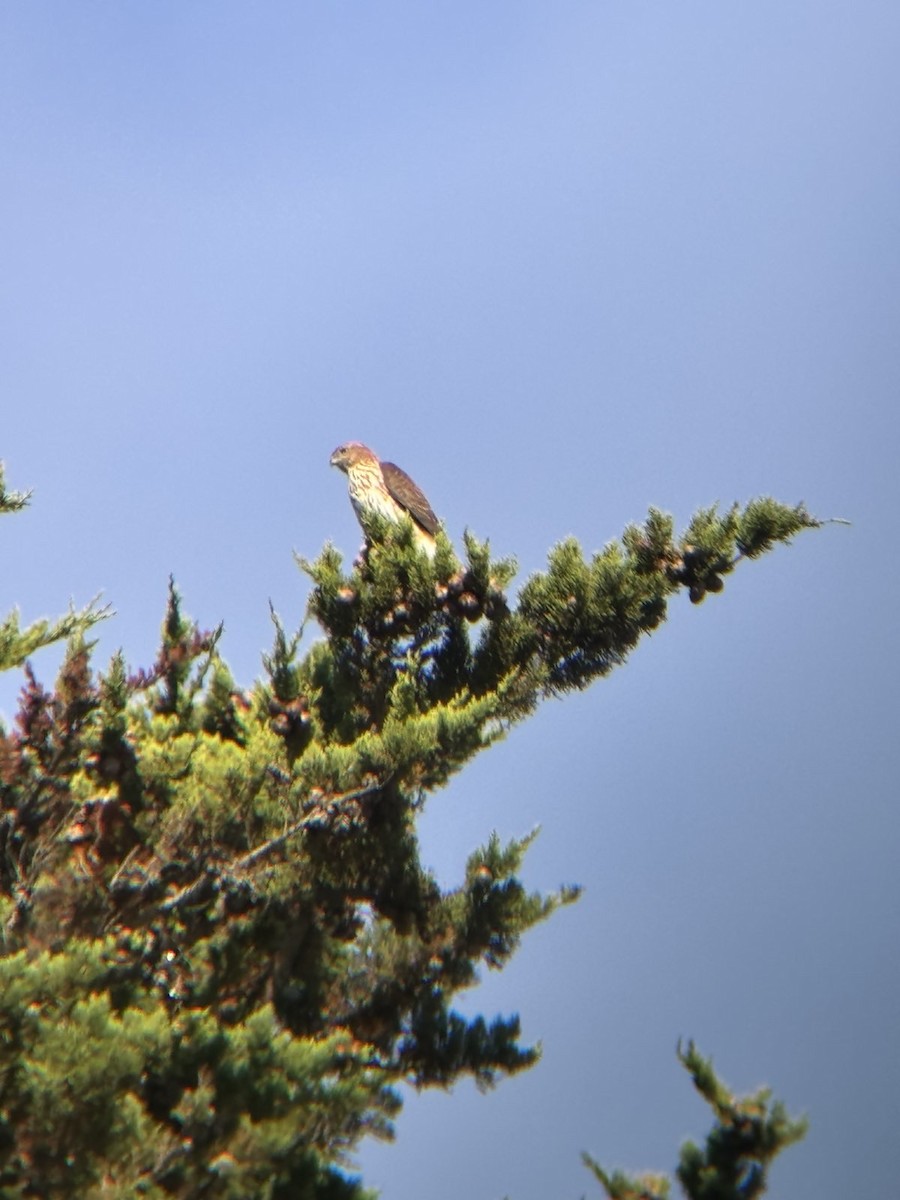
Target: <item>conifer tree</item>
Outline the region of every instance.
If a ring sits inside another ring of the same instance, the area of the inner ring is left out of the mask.
[[[703,1150],[690,1141],[682,1147],[676,1175],[687,1200],[755,1200],[766,1191],[768,1166],[777,1154],[803,1137],[807,1128],[807,1120],[790,1118],[780,1101],[771,1102],[771,1092],[765,1088],[748,1097],[736,1098],[715,1074],[711,1061],[701,1056],[692,1042],[684,1049],[678,1048],[678,1059],[690,1073],[698,1091],[714,1112],[716,1119]],[[588,1154],[583,1154],[584,1163],[602,1185],[610,1200],[668,1200],[671,1184],[666,1176],[647,1174],[634,1178],[619,1171],[609,1174]]]
[[[444,892],[420,861],[415,819],[431,794],[547,697],[586,687],[621,663],[640,638],[662,624],[670,597],[685,590],[695,603],[720,590],[735,566],[820,523],[805,510],[764,499],[721,513],[705,509],[677,539],[671,519],[657,510],[590,558],[570,538],[551,550],[548,566],[509,598],[515,566],[467,534],[462,563],[441,533],[433,560],[416,548],[411,524],[385,528],[349,570],[334,546],[301,567],[312,580],[306,618],[295,634],[273,612],[274,640],[260,680],[245,690],[235,683],[220,653],[221,627],[206,632],[187,618],[171,580],[159,652],[151,668],[134,671],[120,652],[98,670],[88,632],[104,612],[96,606],[21,631],[14,616],[0,628],[0,663],[14,668],[49,641],[66,639],[66,655],[53,688],[43,687],[29,662],[14,723],[0,733],[0,1196],[23,1197],[355,1200],[371,1194],[348,1171],[349,1153],[367,1135],[389,1137],[402,1083],[445,1086],[466,1075],[486,1087],[537,1062],[537,1050],[520,1044],[517,1017],[465,1018],[452,1005],[483,967],[503,968],[529,928],[578,896],[574,885],[545,896],[528,891],[518,877],[530,837],[502,844],[496,835],[470,855],[460,885]],[[729,1129],[744,1119],[691,1048],[684,1061]],[[690,1196],[754,1195],[695,1187],[720,1142],[682,1161]],[[768,1148],[787,1143],[799,1130],[779,1119],[763,1125]],[[27,500],[0,483],[0,511],[13,511]]]

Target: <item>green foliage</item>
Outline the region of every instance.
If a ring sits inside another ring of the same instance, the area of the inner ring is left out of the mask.
[[[0,461],[0,514],[19,511],[27,505],[31,496],[31,492],[18,492],[10,490],[6,487],[4,465]]]
[[[428,797],[541,701],[602,677],[665,618],[667,602],[679,589],[711,591],[736,562],[817,523],[804,512],[761,500],[740,511],[701,513],[677,543],[670,518],[657,512],[588,560],[571,539],[552,550],[547,570],[526,582],[514,604],[505,593],[516,567],[467,534],[462,564],[442,533],[433,560],[418,551],[405,524],[371,547],[348,572],[334,547],[302,565],[312,581],[307,617],[325,633],[301,652],[303,628],[291,635],[274,612],[274,643],[259,683],[239,689],[219,654],[220,628],[206,633],[186,617],[171,581],[159,653],[149,670],[131,671],[121,653],[97,673],[84,631],[102,615],[95,607],[22,633],[11,617],[0,633],[0,663],[17,663],[44,642],[66,636],[68,649],[55,686],[45,689],[28,664],[15,726],[0,732],[0,1195],[64,1197],[357,1198],[368,1194],[346,1171],[348,1155],[363,1136],[389,1137],[400,1085],[449,1086],[465,1075],[484,1087],[537,1061],[538,1048],[520,1045],[518,1017],[466,1018],[453,1008],[456,995],[508,961],[526,931],[579,894],[568,884],[549,896],[528,892],[518,875],[532,835],[503,845],[495,835],[471,855],[459,885],[444,891],[420,860],[415,821]],[[24,501],[2,491],[0,508]]]
[[[778,1153],[805,1136],[807,1120],[790,1118],[781,1102],[771,1102],[771,1092],[765,1088],[748,1097],[736,1098],[714,1073],[711,1060],[702,1057],[690,1042],[684,1052],[679,1046],[678,1057],[693,1079],[696,1088],[713,1110],[716,1120],[703,1149],[689,1141],[682,1146],[677,1176],[687,1200],[753,1200],[766,1192],[768,1165]],[[670,1193],[670,1182],[665,1176],[649,1175],[631,1177],[621,1172],[608,1173],[586,1153],[582,1158],[612,1200],[666,1200]]]
[[[108,607],[99,607],[96,598],[80,611],[72,609],[63,617],[55,621],[39,620],[22,630],[17,612],[13,611],[0,624],[0,672],[22,665],[30,655],[45,646],[67,639],[76,639],[92,626],[110,614]],[[0,462],[0,514],[21,511],[29,502],[31,493],[7,490],[3,466]]]
[[[55,642],[77,638],[93,625],[111,615],[108,607],[98,607],[97,600],[93,600],[83,610],[71,610],[64,616],[54,621],[38,620],[24,629],[20,628],[18,614],[12,611],[0,624],[0,672],[20,666],[36,651]]]

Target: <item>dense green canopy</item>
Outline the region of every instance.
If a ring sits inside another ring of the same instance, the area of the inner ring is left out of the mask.
[[[574,885],[543,896],[527,891],[517,875],[530,838],[503,845],[495,837],[470,856],[460,886],[444,892],[420,861],[415,819],[431,793],[549,696],[584,687],[622,662],[641,636],[661,625],[670,596],[685,589],[695,603],[718,591],[740,558],[752,558],[817,522],[803,509],[761,500],[723,514],[705,510],[677,540],[670,519],[657,511],[588,560],[571,539],[552,550],[547,568],[509,597],[514,563],[492,561],[488,546],[468,537],[462,564],[441,533],[433,561],[416,549],[411,526],[388,530],[349,571],[331,546],[304,568],[313,581],[304,630],[290,635],[274,613],[275,639],[260,682],[237,687],[220,654],[220,628],[206,633],[186,618],[173,583],[156,661],[148,670],[132,670],[120,653],[100,672],[93,663],[90,629],[105,613],[96,606],[21,630],[15,614],[0,627],[0,665],[15,668],[50,640],[67,639],[67,654],[53,689],[43,686],[29,662],[13,727],[0,733],[0,1193],[5,1197],[270,1197],[356,1197],[367,1193],[346,1171],[349,1151],[367,1134],[389,1137],[402,1083],[445,1086],[468,1074],[484,1087],[537,1062],[537,1049],[519,1044],[518,1018],[465,1018],[452,1007],[457,994],[477,981],[480,966],[503,967],[526,930],[578,896]],[[691,1196],[753,1195],[707,1188],[709,1172],[769,1155],[800,1134],[779,1109],[763,1128],[765,1147],[719,1138],[714,1152],[689,1152],[679,1175]],[[735,1115],[692,1050],[685,1060],[724,1128]],[[1,490],[0,509],[13,512],[28,498]],[[593,1166],[614,1195],[652,1195],[627,1190]]]

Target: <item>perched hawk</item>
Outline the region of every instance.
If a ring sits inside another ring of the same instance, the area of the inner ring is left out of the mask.
[[[439,528],[439,522],[423,493],[407,474],[393,463],[380,461],[370,449],[358,442],[348,442],[338,447],[331,455],[330,463],[347,474],[351,502],[364,532],[368,539],[367,518],[369,514],[376,514],[393,522],[399,522],[405,517],[411,517],[417,544],[432,557],[435,551],[435,536]]]

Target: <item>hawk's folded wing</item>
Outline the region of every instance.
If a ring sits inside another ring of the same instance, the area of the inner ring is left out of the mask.
[[[384,483],[391,497],[424,529],[433,536],[438,532],[439,522],[422,491],[404,471],[393,463],[382,461],[380,465]]]

